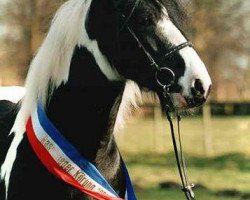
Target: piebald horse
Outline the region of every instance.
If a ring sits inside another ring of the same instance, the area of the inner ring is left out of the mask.
[[[177,0],[70,0],[63,4],[56,14],[46,37],[30,66],[25,85],[26,93],[23,99],[17,104],[11,107],[5,117],[0,122],[0,163],[1,169],[0,200],[39,200],[50,199],[71,200],[94,199],[85,194],[52,175],[48,171],[35,154],[27,137],[26,130],[27,121],[36,108],[39,102],[44,107],[46,114],[53,124],[84,158],[94,165],[121,198],[125,198],[125,175],[122,166],[122,160],[113,135],[121,125],[130,105],[134,105],[143,90],[151,91],[158,95],[159,99],[163,99],[162,89],[171,78],[171,90],[170,97],[173,109],[185,109],[203,104],[207,99],[211,85],[211,80],[203,62],[185,36],[179,23],[185,18],[181,3]]]

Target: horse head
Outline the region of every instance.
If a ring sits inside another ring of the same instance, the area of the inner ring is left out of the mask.
[[[130,79],[136,82],[140,87],[144,87],[156,92],[162,98],[162,88],[171,85],[169,89],[170,97],[175,108],[186,108],[198,106],[204,103],[208,97],[211,86],[211,79],[203,62],[192,45],[184,34],[179,22],[182,21],[185,16],[182,11],[182,4],[177,0],[167,0],[163,1],[153,0],[147,0],[143,1],[137,0],[133,0],[125,1],[121,0],[107,1],[94,1],[92,3],[86,26],[89,35],[97,40],[100,48],[103,53],[112,65],[114,73],[118,73],[123,79]]]

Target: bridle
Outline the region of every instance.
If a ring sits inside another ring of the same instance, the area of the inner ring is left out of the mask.
[[[173,145],[174,150],[178,169],[181,180],[182,186],[182,190],[185,194],[187,200],[194,200],[195,196],[193,190],[194,184],[190,184],[189,180],[188,180],[186,164],[183,152],[181,139],[180,126],[181,116],[177,113],[176,113],[178,132],[179,147],[178,148],[175,131],[173,123],[173,109],[172,111],[173,104],[170,97],[171,92],[170,89],[175,82],[176,76],[174,72],[170,68],[166,67],[160,67],[160,64],[157,63],[151,54],[147,50],[128,23],[134,12],[141,0],[136,0],[131,9],[128,15],[122,14],[121,16],[123,23],[122,28],[126,28],[136,41],[138,44],[139,48],[141,48],[149,60],[151,64],[156,70],[155,79],[158,85],[162,88],[165,101],[165,110],[167,119],[169,122],[170,126]],[[168,58],[174,54],[187,47],[193,47],[192,42],[188,41],[181,44],[170,49],[163,56],[160,61],[164,60]],[[171,78],[165,82],[160,79],[164,74]]]
[[[172,103],[169,97],[170,91],[170,89],[174,84],[176,80],[176,76],[174,72],[168,67],[161,67],[161,63],[166,59],[170,57],[181,50],[187,47],[193,47],[192,43],[189,41],[187,41],[170,49],[166,52],[164,54],[159,60],[158,62],[156,61],[140,40],[137,35],[134,31],[129,25],[129,21],[133,14],[136,8],[142,0],[135,0],[134,4],[133,5],[130,10],[129,14],[127,16],[121,12],[122,13],[120,17],[123,24],[121,25],[121,29],[127,28],[128,32],[130,33],[137,43],[140,49],[142,49],[146,56],[150,62],[150,65],[153,66],[156,71],[155,74],[155,79],[158,85],[163,89],[163,92],[166,102],[167,100],[166,104],[169,105],[169,110],[173,107]],[[170,79],[164,81],[159,77],[163,77],[165,75]],[[120,3],[118,1],[118,7]],[[128,5],[124,6],[127,7]]]

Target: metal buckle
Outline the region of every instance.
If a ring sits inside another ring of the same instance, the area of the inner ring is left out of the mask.
[[[193,188],[196,186],[194,184],[190,184],[188,185],[184,188],[182,189],[188,196],[189,197],[191,198],[189,199],[195,199],[195,195],[193,191]]]
[[[170,86],[174,83],[175,79],[175,75],[173,71],[170,68],[164,67],[156,71],[155,77],[158,84],[163,87],[164,91],[165,89],[167,93],[168,91]],[[164,74],[161,73],[166,73],[168,77],[170,77],[173,79],[171,80],[167,80],[167,82],[163,82],[162,79],[161,81],[159,76]]]

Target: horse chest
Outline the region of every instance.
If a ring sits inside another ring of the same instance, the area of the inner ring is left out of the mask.
[[[17,153],[17,157],[14,164],[11,174],[10,178],[10,182],[8,192],[8,200],[21,200],[19,199],[31,200],[35,199],[38,200],[42,200],[46,199],[48,200],[53,199],[68,200],[80,200],[89,199],[83,194],[74,189],[48,172],[47,170],[38,159],[34,153],[26,137],[25,136],[19,147]]]
[[[65,101],[61,101],[57,101],[57,97],[51,100],[51,105],[55,101],[59,107],[63,108],[58,112],[58,107],[54,106],[55,110],[51,109],[49,111],[50,116],[65,136],[82,154],[86,158],[92,162],[94,162],[100,171],[120,195],[124,197],[124,175],[121,169],[119,155],[116,146],[115,141],[108,139],[104,141],[103,134],[108,131],[107,127],[110,109],[112,104],[109,106],[85,106],[80,106],[84,99],[80,99],[78,103],[70,101],[75,98],[69,98],[66,105],[70,104],[72,106],[68,107],[64,106]],[[17,149],[17,155],[11,171],[11,175],[9,179],[8,196],[8,200],[18,200],[23,199],[27,200],[36,199],[40,200],[45,199],[78,200],[91,199],[79,191],[71,187],[48,172],[46,168],[42,164],[35,154],[28,141],[25,133],[24,137]],[[5,130],[3,141],[5,141],[5,147],[0,147],[1,152],[5,151],[4,155],[0,158],[2,163],[12,141],[10,137],[8,142],[6,139],[14,121],[14,119]],[[0,186],[1,195],[0,200],[4,200],[5,188],[3,181]],[[79,118],[75,118],[75,113],[76,111],[87,114]],[[62,98],[67,100],[67,95]],[[72,97],[72,93],[68,96]]]
[[[10,178],[10,182],[8,190],[8,200],[18,200],[22,199],[29,200],[33,200],[34,198],[37,200],[51,199],[70,200],[92,200],[92,198],[88,197],[76,189],[73,188],[62,181],[58,179],[48,172],[41,162],[34,153],[26,137],[25,136],[18,148],[17,155],[11,174]],[[119,170],[121,166],[117,166],[116,172],[113,175],[107,171],[103,170],[109,178],[108,178],[113,184],[114,188],[123,196],[124,191],[122,191],[120,186],[124,184],[122,179],[123,173]],[[5,188],[3,182],[0,186],[1,194],[5,194]],[[107,163],[100,163],[101,167],[106,166]],[[2,195],[0,200],[4,200],[5,197]],[[115,182],[115,179],[120,180]],[[110,157],[110,162],[112,162]],[[112,169],[112,173],[114,172]]]

